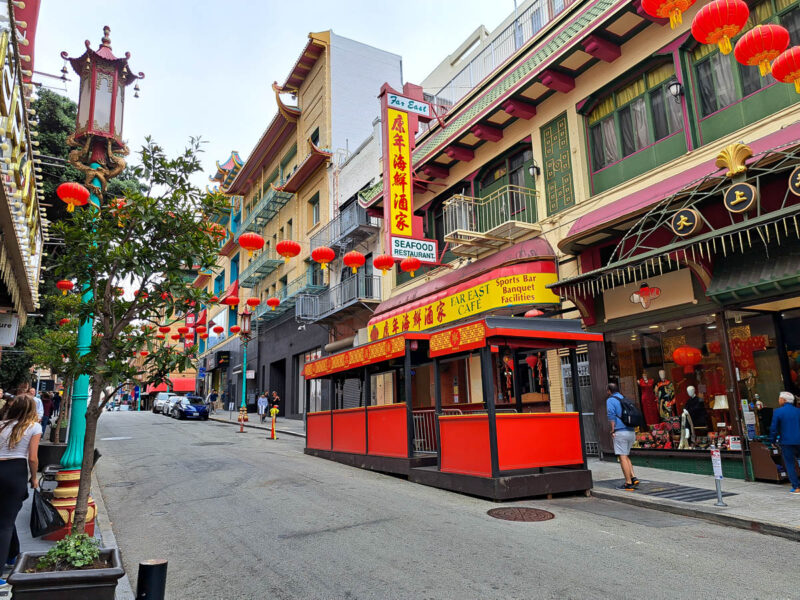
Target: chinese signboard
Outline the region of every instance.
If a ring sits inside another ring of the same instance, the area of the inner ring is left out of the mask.
[[[387,103],[390,108],[396,108],[408,112],[412,112],[427,117],[431,117],[431,108],[428,103],[408,98],[390,93],[387,96]]]
[[[310,379],[402,356],[405,354],[405,337],[399,336],[391,339],[365,345],[354,349],[307,363],[304,368],[303,374],[306,379]]]
[[[410,140],[408,124],[408,113],[389,108],[387,112],[387,133],[386,140],[389,150],[389,199],[390,231],[392,235],[412,236],[413,199],[412,192],[412,180],[410,158]]]
[[[557,282],[557,275],[553,273],[525,273],[491,279],[404,312],[369,323],[369,339],[373,341],[408,331],[415,332],[429,329],[467,317],[476,315],[490,310],[520,305],[541,304],[559,304],[559,297],[545,286]]]
[[[545,173],[547,208],[548,215],[552,215],[575,204],[571,160],[571,147],[569,138],[566,112],[541,128],[542,149],[543,163]]]
[[[445,355],[483,347],[485,343],[485,327],[483,322],[479,322],[458,327],[431,335],[429,353],[430,357]]]
[[[416,257],[423,263],[428,262],[433,263],[437,262],[438,252],[438,245],[436,240],[418,239],[391,236],[391,254],[393,258],[403,259],[407,257]]]

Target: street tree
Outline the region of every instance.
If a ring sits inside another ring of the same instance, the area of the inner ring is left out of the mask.
[[[64,248],[55,261],[56,276],[73,280],[83,300],[76,308],[75,318],[78,323],[91,322],[92,342],[85,354],[78,352],[73,367],[75,376],[87,375],[90,383],[80,481],[72,531],[84,531],[98,418],[107,402],[128,382],[137,380],[144,385],[162,383],[170,372],[186,370],[197,347],[172,346],[155,338],[156,327],[182,318],[209,300],[208,293],[186,284],[193,269],[214,269],[221,233],[211,223],[228,205],[222,196],[202,191],[192,183],[191,177],[202,170],[199,158],[202,142],[193,138],[181,154],[169,158],[159,145],[149,138],[138,154],[142,162],[131,170],[144,187],[128,186],[121,197],[107,195],[98,211],[91,202],[54,226],[56,234],[63,239]]]

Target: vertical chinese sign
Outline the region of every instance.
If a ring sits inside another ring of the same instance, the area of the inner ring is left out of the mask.
[[[410,142],[408,113],[387,107],[387,125],[386,140],[388,144],[389,202],[390,231],[391,235],[412,236],[413,201],[410,156]]]

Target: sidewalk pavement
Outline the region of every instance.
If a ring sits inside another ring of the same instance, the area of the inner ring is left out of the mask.
[[[56,543],[42,538],[32,538],[30,531],[30,517],[33,497],[32,490],[29,490],[29,497],[24,503],[17,517],[16,526],[22,552],[45,552]],[[92,473],[92,493],[97,509],[97,514],[95,520],[95,536],[103,547],[118,547],[116,542],[102,496],[96,475]],[[126,573],[119,581],[115,593],[115,600],[134,600],[135,596]],[[10,585],[0,586],[0,600],[9,600],[14,597]]]
[[[624,482],[620,466],[616,461],[607,462],[594,459],[589,461],[594,483],[592,495],[596,497],[687,516],[704,519],[719,524],[737,527],[800,541],[800,496],[788,494],[791,486],[734,479],[722,479],[722,488],[724,495],[723,500],[728,507],[715,507],[716,495],[709,493],[703,495],[708,499],[692,502],[666,498],[653,494],[670,495],[672,486],[688,486],[711,492],[716,491],[714,476],[687,473],[635,466],[635,474],[641,481],[640,490],[631,492],[615,488]],[[683,490],[682,497],[687,498],[703,496],[699,491]]]
[[[278,417],[276,427],[278,435],[283,434],[305,438],[305,422],[302,420],[289,419]],[[238,411],[218,411],[210,416],[210,420],[239,426],[238,417]],[[260,421],[258,414],[254,413],[248,413],[248,421],[243,425],[247,428],[252,428],[264,430],[268,432],[271,427],[270,418],[265,419],[263,425]]]

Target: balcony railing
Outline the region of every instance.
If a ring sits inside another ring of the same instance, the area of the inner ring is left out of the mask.
[[[317,295],[305,294],[298,296],[295,310],[296,318],[313,322],[322,320],[333,315],[337,315],[361,302],[381,302],[381,277],[360,275],[351,277]]]
[[[313,280],[313,272],[309,270],[307,273],[293,280],[275,294],[280,300],[280,304],[274,311],[264,303],[260,304],[257,308],[255,312],[256,319],[267,321],[275,318],[283,314],[294,307],[297,301],[298,296],[302,294],[307,294],[312,295],[321,293],[327,288]]]
[[[258,254],[242,272],[239,278],[241,287],[248,288],[252,288],[256,286],[259,281],[279,267],[283,263],[283,259],[277,256],[274,249],[263,249]]]
[[[245,218],[241,225],[240,232],[257,232],[262,228],[264,224],[271,220],[280,210],[292,198],[293,194],[283,192],[270,188],[254,206]]]
[[[536,206],[537,192],[532,189],[511,185],[500,188],[483,199],[462,195],[455,195],[444,203],[444,240],[451,244],[451,250],[457,255],[475,255],[488,248],[498,248],[529,232],[541,232],[537,224]]]
[[[312,250],[322,246],[329,246],[345,252],[366,239],[380,230],[380,219],[368,216],[365,208],[355,202],[341,209],[337,216],[311,237],[310,245]]]
[[[425,98],[442,109],[452,106],[462,98],[534,36],[546,25],[566,9],[580,0],[540,0],[518,15],[515,23],[513,22],[476,56],[457,74],[435,94]]]

